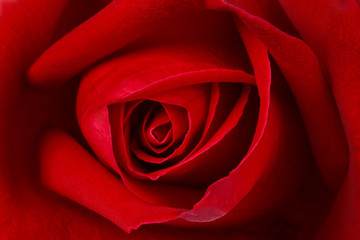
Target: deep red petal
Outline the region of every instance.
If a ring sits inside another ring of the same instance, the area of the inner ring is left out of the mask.
[[[177,217],[182,211],[178,209],[149,205],[133,196],[120,180],[105,168],[73,139],[66,134],[59,131],[52,130],[46,133],[43,139],[40,147],[41,177],[43,183],[54,191],[69,198],[107,218],[129,233],[133,229],[137,229],[140,225],[144,224],[166,222]]]
[[[81,239],[85,238],[90,239],[117,239],[121,236],[126,238],[126,234],[107,221],[78,206],[73,205],[65,199],[53,195],[45,191],[38,181],[38,169],[39,165],[36,156],[36,137],[45,121],[53,117],[54,109],[49,116],[45,116],[51,106],[56,109],[56,105],[48,106],[46,101],[50,98],[50,105],[58,100],[34,92],[24,86],[25,81],[24,77],[26,70],[38,55],[50,44],[57,27],[58,21],[69,1],[16,0],[18,1],[0,1],[0,86],[0,170],[0,239],[49,239],[58,238]],[[82,18],[82,14],[77,13],[76,19]]]
[[[343,130],[332,94],[325,80],[317,58],[308,46],[302,41],[286,34],[260,18],[248,14],[236,6],[233,6],[238,15],[259,37],[264,43],[281,68],[295,97],[305,123],[315,156],[321,172],[329,185],[334,191],[338,188],[345,174],[348,159],[347,146]]]
[[[252,144],[247,154],[238,166],[226,177],[221,179],[209,186],[203,198],[196,204],[192,210],[184,213],[183,218],[189,221],[200,222],[206,222],[213,221],[225,215],[238,204],[241,199],[248,193],[268,166],[267,162],[258,163],[256,160],[252,159],[253,154],[263,135],[265,130],[268,117],[268,112],[270,100],[270,84],[271,80],[270,65],[266,49],[256,36],[245,27],[241,31],[242,38],[247,49],[251,61],[253,66],[260,98],[260,105],[258,123],[254,136]]]
[[[180,16],[185,15],[202,10],[201,2],[187,1],[161,1],[149,0],[139,4],[130,1],[113,1],[108,6],[85,22],[61,39],[44,53],[30,69],[28,74],[30,82],[42,85],[55,85],[67,81],[76,74],[93,63],[127,44],[142,35],[149,32],[161,23]]]
[[[360,87],[359,81],[360,75],[360,33],[358,29],[360,28],[360,7],[354,0],[340,2],[319,1],[315,2],[307,1],[300,2],[294,1],[280,1],[285,10],[303,38],[315,52],[321,61],[322,66],[328,76],[328,81],[334,94],[344,130],[345,130],[349,153],[349,164],[347,174],[338,194],[334,205],[328,219],[321,232],[318,239],[355,239],[360,238],[360,231],[358,231],[360,210],[360,184],[359,176],[360,170],[360,126],[359,122],[360,116],[360,93],[359,95]],[[330,146],[332,157],[344,156],[340,151],[334,151],[334,147],[339,147],[344,145],[334,141],[334,146]],[[311,27],[306,26],[308,22],[311,22]],[[327,129],[328,132],[334,129]],[[344,137],[341,133],[341,139]]]
[[[167,47],[137,52],[117,58],[111,60],[100,65],[89,73],[82,83],[79,90],[77,102],[77,110],[78,120],[85,137],[94,151],[102,162],[114,170],[119,172],[116,160],[113,155],[113,151],[107,106],[117,103],[126,102],[138,99],[149,99],[157,93],[190,85],[194,85],[206,82],[241,82],[253,84],[253,77],[239,70],[226,70],[222,68],[228,66],[211,53],[200,49],[187,46],[176,46]],[[134,69],[138,69],[138,65],[149,66],[150,63],[151,71],[146,68],[134,72]],[[189,56],[189,49],[195,50]]]
[[[178,163],[166,169],[166,174],[161,180],[173,182],[180,184],[184,184],[188,186],[205,188],[211,183],[227,175],[232,169],[238,165],[250,146],[253,135],[254,126],[256,125],[257,109],[256,104],[250,106],[255,108],[252,113],[256,113],[255,118],[246,119],[245,122],[254,121],[246,126],[240,123],[242,117],[246,118],[251,116],[243,116],[243,112],[245,107],[248,102],[248,98],[251,90],[250,86],[244,86],[243,90],[238,97],[235,104],[222,124],[212,136],[202,145],[198,146],[187,156]],[[249,130],[249,132],[243,131],[245,129]]]

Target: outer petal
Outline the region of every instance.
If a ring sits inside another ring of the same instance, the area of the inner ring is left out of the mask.
[[[346,134],[347,141],[349,145],[350,158],[348,172],[336,200],[328,219],[318,239],[356,239],[360,238],[360,232],[358,227],[360,224],[360,178],[360,126],[359,122],[360,116],[360,43],[360,7],[354,0],[342,1],[323,1],[321,0],[316,2],[306,1],[299,2],[295,1],[280,1],[292,21],[304,39],[317,54],[322,61],[323,67],[329,77],[328,80],[332,88]],[[311,28],[307,25],[311,21]]]
[[[27,205],[23,200],[17,205],[13,202],[17,202],[16,194],[19,194],[19,190],[20,186],[12,182],[15,178],[17,182],[20,176],[16,176],[17,168],[14,168],[11,162],[22,163],[22,159],[18,159],[13,155],[11,143],[11,137],[13,129],[14,115],[17,109],[17,105],[22,94],[23,73],[34,58],[48,44],[53,32],[52,28],[54,27],[68,1],[60,1],[52,5],[43,1],[21,1],[21,6],[17,3],[0,1],[0,32],[1,36],[0,43],[0,192],[0,214],[1,238],[7,238],[15,235],[16,231],[22,228],[16,223],[22,219],[31,226],[31,221],[28,217],[23,217],[18,209]],[[35,193],[31,192],[23,194],[31,199]],[[29,36],[28,32],[33,32],[35,35]],[[28,211],[34,211],[33,207]],[[46,12],[51,10],[52,14]]]
[[[51,42],[57,29],[58,18],[67,19],[62,13],[66,7],[69,11],[73,6],[67,5],[68,1],[16,0],[12,1],[0,1],[1,8],[0,19],[0,148],[0,239],[27,239],[31,240],[44,239],[145,239],[149,236],[160,239],[171,235],[171,230],[162,227],[160,232],[155,233],[147,229],[130,236],[109,222],[85,209],[47,191],[39,183],[39,173],[36,149],[38,132],[49,119],[54,117],[63,120],[65,115],[69,114],[69,107],[64,113],[62,109],[67,107],[67,95],[75,92],[71,90],[61,96],[63,101],[55,104],[58,93],[48,95],[35,92],[24,85],[25,81],[23,77],[27,69],[34,60]],[[63,32],[72,27],[74,18],[69,16],[71,24],[63,26]],[[173,239],[187,239],[193,235],[184,232],[182,236]],[[82,14],[77,13],[76,17],[77,21]],[[82,4],[90,4],[88,0]],[[57,111],[53,110],[58,107]]]
[[[58,84],[66,81],[85,68],[109,54],[121,48],[132,41],[150,31],[163,22],[174,18],[203,10],[202,1],[176,1],[156,0],[142,1],[138,3],[137,1],[130,1],[118,0],[110,3],[107,7],[74,30],[46,51],[31,68],[28,75],[31,82],[48,85]]]
[[[321,70],[318,60],[314,54],[304,42],[281,31],[262,18],[262,13],[257,11],[256,4],[250,4],[246,5],[243,1],[221,1],[233,11],[254,31],[264,43],[281,68],[295,97],[303,118],[315,156],[321,172],[323,176],[332,190],[336,191],[341,183],[345,173],[347,165],[348,157],[347,145],[343,130],[332,94]],[[245,11],[241,7],[260,16],[252,15]],[[330,153],[327,149],[331,149]]]
[[[81,146],[76,141],[66,134],[58,131],[50,131],[46,134],[41,147],[40,154],[42,181],[53,190],[93,210],[109,219],[121,228],[130,233],[131,229],[136,229],[142,224],[166,222],[179,216],[182,211],[179,209],[156,206],[145,204],[134,196],[130,194],[120,179],[116,178],[113,174],[106,169]]]

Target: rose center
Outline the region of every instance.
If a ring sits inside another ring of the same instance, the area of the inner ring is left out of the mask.
[[[173,135],[172,134],[172,126],[171,121],[167,113],[162,106],[158,106],[154,113],[149,115],[154,115],[152,116],[153,117],[144,119],[143,125],[143,127],[145,123],[145,129],[144,127],[143,131],[146,135],[146,141],[148,141],[151,146],[156,147],[160,147],[169,144],[172,139]]]
[[[157,163],[157,161],[161,161],[170,156],[174,151],[182,142],[187,132],[188,122],[186,111],[180,107],[172,105],[159,103],[154,101],[145,100],[135,104],[133,107],[128,107],[130,117],[125,127],[129,129],[130,141],[130,149],[135,158],[142,162]]]
[[[171,123],[167,123],[162,125],[161,125],[154,128],[150,130],[151,136],[150,141],[156,140],[156,143],[162,144],[171,138],[172,133],[171,128]]]

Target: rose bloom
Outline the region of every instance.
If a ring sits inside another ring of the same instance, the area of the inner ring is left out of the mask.
[[[287,239],[347,240],[360,239],[360,8],[359,1],[313,0],[113,0],[1,0],[0,8],[0,239],[241,239],[250,240]]]

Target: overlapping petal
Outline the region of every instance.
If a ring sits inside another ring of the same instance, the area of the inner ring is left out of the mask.
[[[84,135],[95,155],[105,166],[101,164],[71,137],[58,131],[49,132],[41,147],[42,181],[51,189],[99,213],[127,231],[149,223],[170,222],[175,225],[200,226],[204,223],[242,223],[273,210],[305,181],[313,183],[308,192],[323,191],[328,194],[311,165],[313,153],[321,173],[330,189],[336,193],[342,183],[349,163],[349,171],[320,239],[328,239],[327,228],[336,229],[334,237],[352,237],[358,233],[350,234],[358,222],[352,211],[358,212],[357,198],[358,148],[357,113],[351,106],[357,102],[358,52],[348,49],[359,40],[356,30],[358,17],[358,6],[353,0],[343,4],[321,1],[319,5],[280,1],[252,1],[160,1],[115,1],[74,29],[74,27],[103,7],[108,2],[96,1],[89,5],[84,16],[75,16],[80,4],[71,3],[62,18],[72,23],[60,25],[35,45],[35,50],[22,63],[16,53],[11,59],[21,75],[41,50],[54,39],[60,39],[39,57],[28,72],[29,82],[44,86],[52,86],[66,82],[82,71],[87,72],[81,84],[77,101],[77,117]],[[246,49],[242,51],[241,40],[232,29],[228,15],[207,11],[197,14],[206,8],[232,12]],[[310,10],[329,25],[321,22],[309,30],[300,17]],[[300,111],[312,148],[311,154],[294,101],[282,79],[284,74]],[[301,214],[282,213],[287,225],[299,221]],[[6,79],[21,79],[16,73],[7,70],[6,65],[0,69]],[[4,94],[14,101],[20,88],[5,81],[14,90]],[[188,25],[179,25],[179,33],[171,27],[178,20],[186,22],[183,16],[189,16]],[[283,238],[297,235],[305,239],[312,230],[300,230]],[[62,2],[55,6],[59,11],[44,29],[48,29],[66,4]],[[313,222],[317,225],[321,223],[323,214],[317,209]],[[17,40],[13,46],[23,45],[25,50],[36,40],[27,43]],[[337,37],[331,44],[322,44],[331,34]],[[312,177],[300,176],[307,166],[311,171]],[[294,23],[296,31],[284,14],[282,7]],[[350,219],[348,225],[340,224],[338,219]],[[273,73],[269,70],[278,66],[282,73]],[[190,20],[194,26],[185,34]],[[194,104],[189,104],[182,96],[188,97]],[[4,127],[10,124],[9,119],[4,119]],[[321,33],[318,39],[311,29]],[[252,69],[248,64],[247,54],[251,59]],[[325,206],[332,197],[325,197]],[[337,25],[330,17],[342,22]],[[313,198],[322,199],[320,192]],[[329,11],[318,11],[320,6]],[[277,63],[268,57],[268,51]],[[278,197],[270,198],[269,192]]]

